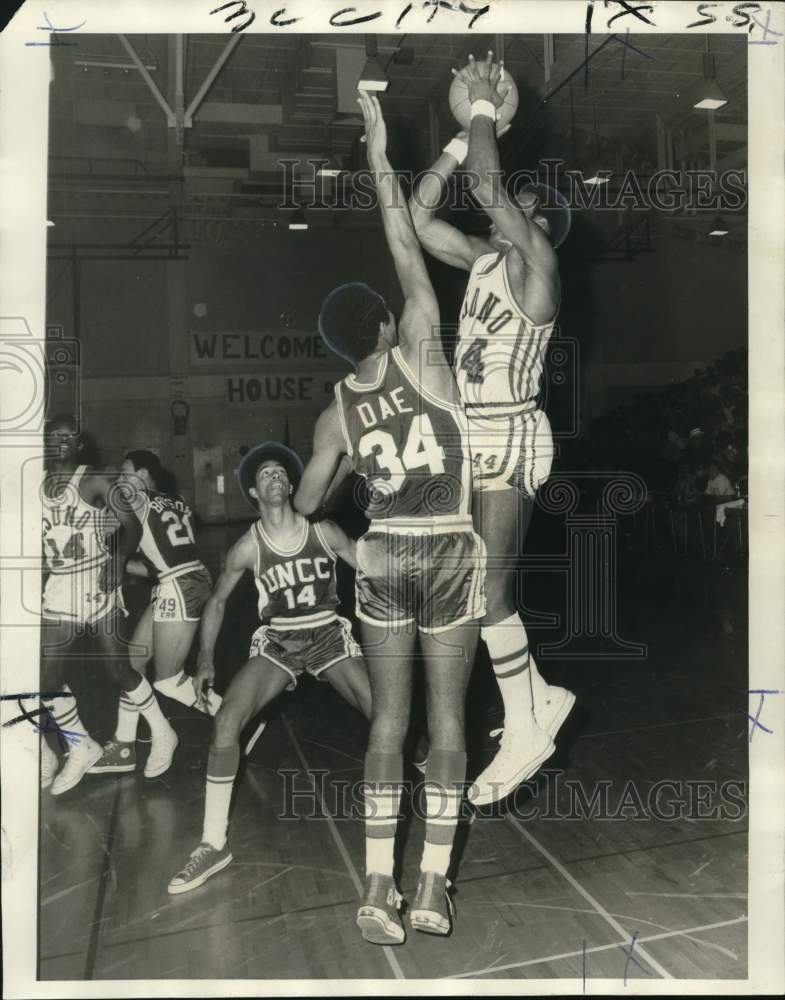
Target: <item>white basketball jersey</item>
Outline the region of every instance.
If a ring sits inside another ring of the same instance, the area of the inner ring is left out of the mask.
[[[52,489],[53,496],[49,496],[42,489],[43,517],[43,539],[45,555],[49,571],[55,574],[83,572],[103,564],[108,558],[106,535],[111,528],[108,521],[108,512],[95,507],[85,501],[79,492],[79,483],[87,467],[82,465],[77,468],[68,482]]]
[[[454,368],[461,399],[469,415],[503,416],[534,408],[538,396],[546,349],[555,323],[555,318],[543,325],[535,325],[517,305],[510,287],[506,266],[506,254],[493,252],[481,255],[475,262],[470,274],[461,310]]]

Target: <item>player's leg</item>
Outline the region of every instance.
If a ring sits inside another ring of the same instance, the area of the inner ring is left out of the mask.
[[[366,941],[381,944],[398,944],[404,941],[405,935],[398,911],[401,901],[393,876],[395,840],[403,781],[403,750],[410,717],[412,685],[412,664],[416,635],[412,626],[404,626],[396,631],[361,621],[362,646],[370,682],[371,704],[371,721],[368,746],[364,764],[365,810],[366,881],[364,901],[358,911],[357,922]]]
[[[233,859],[227,844],[227,835],[231,797],[240,759],[240,735],[247,722],[287,687],[293,680],[292,675],[263,656],[256,656],[248,660],[232,680],[214,721],[214,730],[208,758],[203,829],[200,843],[191,854],[185,866],[169,881],[168,890],[169,894],[180,894],[199,887],[210,877],[225,868]]]
[[[136,762],[133,750],[138,728],[139,710],[136,704],[121,690],[118,702],[118,710],[117,723],[113,741],[119,748],[117,754],[117,770],[134,770]],[[153,656],[153,607],[148,605],[135,628],[127,650],[132,668],[141,676],[145,676],[147,664]],[[103,757],[96,766],[101,770],[100,764],[104,763]],[[107,761],[107,771],[112,765]],[[104,756],[108,756],[105,747]]]
[[[359,657],[351,657],[342,660],[323,672],[323,676],[347,702],[367,719],[371,719],[371,690],[367,670],[363,659]]]
[[[150,683],[131,666],[127,644],[119,634],[120,609],[116,609],[102,620],[95,642],[104,657],[107,672],[120,689],[124,698],[134,705],[149,725],[152,739],[151,749],[144,770],[145,777],[152,778],[163,774],[170,766],[179,741],[176,733],[162,712]],[[104,749],[103,757],[91,768],[91,773],[113,773],[124,770],[133,770],[136,764],[134,753],[129,754],[132,760],[126,759],[122,752],[128,749],[127,745],[118,748],[113,740]]]
[[[214,716],[220,707],[221,697],[211,690],[205,707],[196,699],[190,677],[185,674],[184,665],[197,631],[202,610],[211,592],[211,582],[208,572],[204,570],[172,580],[158,588],[162,595],[176,610],[166,617],[156,616],[154,622],[155,675],[154,687],[160,693],[187,706]]]
[[[447,876],[461,805],[466,772],[465,713],[466,692],[478,641],[477,621],[435,634],[421,633],[421,647],[424,658],[430,751],[425,773],[426,831],[416,898],[411,911],[411,925],[418,930],[444,935],[450,931],[450,906]]]
[[[67,668],[70,663],[78,623],[67,619],[43,619],[41,634],[41,689],[44,693],[42,700],[47,714],[42,727],[42,788],[51,785],[51,793],[58,796],[73,788],[101,755],[101,746],[90,737],[80,717],[75,697],[65,680]],[[63,766],[57,774],[57,758],[46,740],[46,732],[54,732],[60,748],[66,755]]]
[[[475,806],[489,804],[507,795],[519,784],[532,776],[554,751],[553,737],[574,703],[574,695],[562,688],[549,686],[540,675],[530,653],[527,633],[516,607],[517,564],[508,565],[510,554],[521,551],[533,510],[533,499],[515,488],[487,490],[475,494],[475,516],[478,530],[486,544],[491,568],[486,581],[487,612],[482,624],[481,635],[487,646],[504,705],[505,725],[499,749],[491,764],[482,772],[468,794]]]

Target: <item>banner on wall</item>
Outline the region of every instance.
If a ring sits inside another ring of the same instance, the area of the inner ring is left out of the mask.
[[[332,400],[334,384],[344,376],[340,373],[314,374],[268,374],[256,376],[234,375],[225,379],[226,403],[235,405],[289,403],[314,403],[325,407]]]
[[[260,368],[280,367],[290,371],[292,367],[310,370],[321,367],[327,362],[341,362],[328,349],[317,333],[295,332],[205,332],[191,330],[189,334],[190,363],[197,368],[235,368],[239,367]]]

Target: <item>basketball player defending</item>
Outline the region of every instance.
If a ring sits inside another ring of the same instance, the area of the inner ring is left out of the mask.
[[[405,299],[399,325],[381,297],[363,284],[345,285],[331,293],[321,308],[320,332],[332,350],[352,362],[357,372],[336,385],[336,399],[316,422],[313,453],[294,502],[304,514],[316,510],[345,454],[365,483],[370,529],[357,544],[356,607],[371,684],[373,713],[364,770],[366,813],[366,886],[357,921],[365,940],[378,944],[401,944],[405,936],[399,913],[401,898],[394,879],[394,847],[403,775],[403,749],[411,705],[413,657],[418,639],[425,666],[430,751],[425,771],[426,831],[416,898],[409,914],[413,928],[441,935],[451,930],[447,875],[462,796],[466,767],[464,716],[466,690],[478,639],[478,622],[484,613],[484,547],[471,522],[471,469],[467,421],[439,338],[439,311],[405,201],[386,155],[386,130],[377,98],[361,93],[369,163],[375,177],[386,237]]]
[[[42,612],[42,690],[59,696],[43,700],[57,729],[70,747],[64,766],[54,777],[58,761],[46,741],[42,739],[42,785],[58,796],[75,786],[102,755],[102,747],[90,738],[81,721],[73,694],[64,679],[70,662],[69,649],[77,635],[88,629],[94,633],[93,641],[106,659],[106,669],[128,700],[149,724],[153,740],[144,775],[151,778],[168,770],[178,739],[159,707],[150,684],[131,667],[126,646],[117,635],[117,616],[125,613],[120,587],[127,558],[135,551],[142,530],[133,509],[135,497],[105,475],[77,462],[83,446],[72,417],[55,417],[46,428],[47,470],[42,489],[44,550],[48,575],[44,588]]]
[[[537,771],[554,750],[553,738],[575,702],[573,693],[544,682],[528,649],[528,638],[516,607],[516,568],[509,555],[520,550],[531,517],[536,489],[547,479],[554,451],[548,417],[536,404],[546,349],[559,307],[560,287],[554,240],[567,236],[564,210],[554,216],[540,210],[536,194],[522,194],[517,205],[501,187],[494,114],[504,101],[498,87],[504,67],[493,65],[491,52],[481,64],[469,57],[469,67],[457,74],[467,85],[472,114],[467,144],[460,136],[450,142],[431,170],[425,173],[411,201],[411,213],[420,242],[436,259],[471,272],[461,310],[454,370],[469,421],[473,456],[474,522],[488,549],[487,612],[480,632],[487,645],[504,704],[505,728],[498,754],[469,791],[470,801],[479,806],[501,799]],[[446,180],[468,154],[467,169],[473,176],[473,193],[491,220],[488,238],[469,236],[435,216]]]
[[[149,605],[135,628],[129,647],[130,661],[135,670],[143,676],[148,662],[153,657],[156,678],[153,685],[156,691],[190,707],[203,708],[213,716],[217,711],[222,699],[213,691],[207,700],[196,698],[191,681],[185,674],[183,668],[199,624],[201,612],[212,590],[210,574],[202,562],[193,533],[191,508],[181,496],[165,491],[167,474],[156,454],[146,450],[135,450],[126,454],[121,470],[124,480],[132,486],[140,501],[134,508],[141,525],[140,553],[147,563],[138,558],[127,561],[127,572],[139,576],[149,576],[147,565],[151,566],[156,580]],[[124,693],[119,700],[117,726],[114,737],[104,746],[102,758],[90,768],[90,773],[120,773],[136,770],[136,736],[140,712],[136,706]]]
[[[336,564],[338,557],[355,567],[355,543],[333,522],[311,523],[293,509],[290,498],[303,470],[297,454],[279,443],[267,442],[246,453],[240,468],[240,484],[247,501],[258,510],[259,518],[229,551],[226,563],[201,617],[201,646],[193,688],[202,700],[215,681],[214,649],[224,617],[226,601],[246,571],[252,572],[259,595],[258,612],[265,623],[253,634],[248,660],[232,680],[216,715],[208,759],[202,839],[184,866],[167,884],[170,895],[195,890],[234,859],[227,843],[229,807],[240,758],[240,734],[248,722],[285,689],[293,689],[303,672],[328,680],[347,702],[370,719],[370,685],[359,646],[353,640],[349,622],[337,615]]]

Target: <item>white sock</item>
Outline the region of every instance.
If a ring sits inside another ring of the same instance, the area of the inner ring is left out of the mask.
[[[421,872],[434,872],[441,875],[447,875],[463,796],[462,784],[466,774],[466,753],[459,751],[434,749],[430,752],[425,779],[425,838],[420,868]]]
[[[146,679],[142,678],[138,686],[132,691],[125,691],[124,693],[130,701],[134,703],[149,725],[153,740],[158,736],[167,734],[171,727],[163,714],[150,684]]]
[[[68,684],[63,684],[61,690],[65,696],[53,698],[49,701],[43,701],[49,711],[61,735],[66,741],[69,747],[77,744],[86,738],[90,739],[89,735],[80,718],[75,698]]]
[[[191,679],[182,670],[171,677],[155,681],[153,687],[162,694],[177,701],[186,706],[206,713],[212,716],[216,714],[223,699],[213,691],[209,692],[206,711],[196,697]]]
[[[365,810],[366,875],[374,872],[392,877],[394,865],[394,850],[401,794],[401,783],[385,783],[367,787],[364,789]]]
[[[139,716],[139,709],[124,691],[119,698],[117,725],[115,735],[115,740],[124,743],[130,743],[135,742],[136,738]]]
[[[224,748],[210,747],[208,759],[203,830],[201,840],[220,850],[225,846],[227,838],[228,821],[233,785],[239,765],[240,755],[239,745]]]
[[[519,732],[528,732],[536,725],[533,710],[532,684],[527,634],[519,616],[514,614],[501,622],[481,628],[481,635],[486,643],[504,705],[506,730],[513,727]]]
[[[538,705],[544,704],[548,697],[547,693],[549,686],[545,679],[540,675],[534,659],[530,652],[529,657],[529,667],[534,706],[536,711]]]

